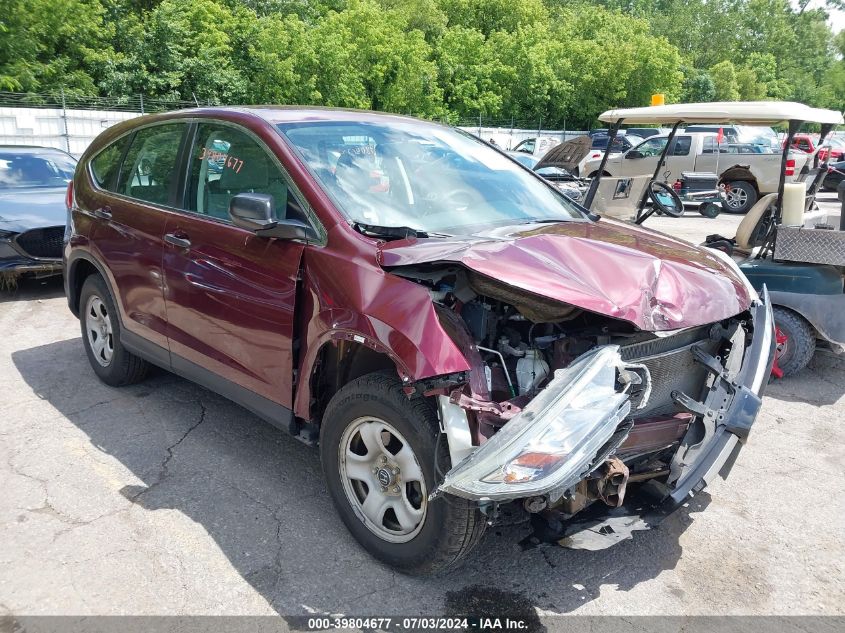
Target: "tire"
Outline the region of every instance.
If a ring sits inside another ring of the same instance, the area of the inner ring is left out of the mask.
[[[441,474],[451,467],[446,441],[439,441],[439,424],[433,406],[422,396],[406,397],[397,377],[375,372],[350,382],[337,392],[328,404],[321,427],[320,456],[329,491],[344,524],[360,544],[374,557],[404,573],[416,575],[432,574],[456,565],[479,541],[485,529],[485,519],[474,503],[449,495],[441,495],[431,502],[426,500],[441,478],[435,476],[435,465]],[[365,503],[371,498],[375,501],[365,513]],[[400,486],[394,486],[390,473],[399,479]],[[399,517],[399,510],[408,524],[402,527]],[[409,447],[412,452],[410,466],[407,452],[401,455]],[[378,448],[367,446],[368,442],[377,442]],[[377,505],[386,498],[389,506]],[[361,479],[350,476],[357,471]],[[388,464],[380,462],[390,456]]]
[[[92,274],[85,279],[80,296],[80,322],[83,342],[88,358],[93,370],[104,383],[116,387],[137,383],[144,379],[149,369],[149,364],[124,348],[120,341],[121,329],[120,322],[114,301],[104,280],[99,274]]]
[[[711,219],[716,218],[722,210],[720,205],[712,202],[706,202],[699,205],[698,211],[702,216]]]
[[[816,342],[816,334],[814,329],[805,319],[795,312],[786,308],[775,306],[773,311],[775,326],[787,337],[783,347],[778,349],[777,364],[783,373],[783,377],[788,377],[794,375],[806,367],[815,352]]]
[[[758,199],[758,194],[753,184],[747,181],[733,181],[728,183],[726,188],[729,192],[722,206],[725,212],[735,214],[745,214],[755,204]]]

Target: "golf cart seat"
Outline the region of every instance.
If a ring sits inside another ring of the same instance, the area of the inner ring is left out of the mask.
[[[717,235],[707,236],[704,245],[711,248],[716,248],[725,252],[736,260],[741,261],[747,258],[755,246],[759,232],[759,228],[767,210],[777,199],[778,193],[770,193],[760,198],[747,213],[741,222],[733,239]]]

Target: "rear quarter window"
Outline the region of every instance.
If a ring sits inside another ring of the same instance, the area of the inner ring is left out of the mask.
[[[116,178],[118,172],[120,168],[121,159],[128,140],[130,136],[124,136],[102,150],[91,160],[91,172],[94,180],[99,187],[108,190],[114,190]]]

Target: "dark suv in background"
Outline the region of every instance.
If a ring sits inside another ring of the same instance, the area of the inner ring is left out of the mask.
[[[64,279],[70,308],[80,319],[83,344],[95,374],[112,386],[141,381],[151,362],[200,383],[319,448],[328,488],[344,524],[370,553],[405,572],[427,573],[451,566],[472,549],[503,504],[559,527],[590,506],[619,507],[628,491],[649,482],[656,503],[676,507],[720,473],[726,475],[756,416],[775,352],[771,311],[728,257],[656,233],[593,216],[537,175],[476,138],[446,126],[404,117],[356,111],[270,108],[203,109],[142,117],[109,128],[84,152],[71,187]]]

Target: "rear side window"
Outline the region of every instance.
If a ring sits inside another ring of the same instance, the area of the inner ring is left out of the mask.
[[[121,158],[130,136],[124,136],[102,150],[97,155],[91,162],[91,170],[94,180],[99,187],[108,190],[113,190],[120,165]]]
[[[132,140],[121,168],[116,191],[131,198],[162,205],[169,204],[171,186],[176,178],[178,153],[185,126],[182,122],[144,128],[137,131]]]

